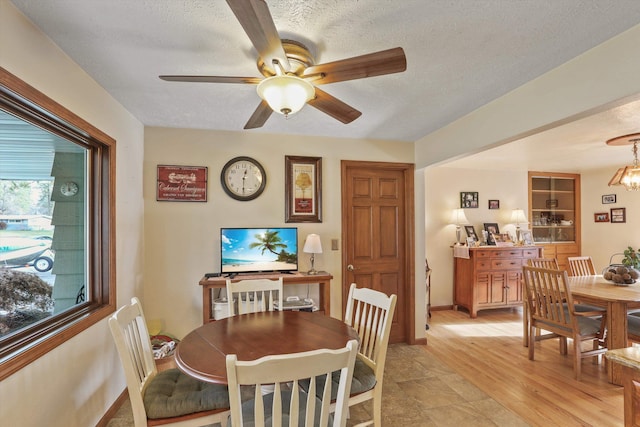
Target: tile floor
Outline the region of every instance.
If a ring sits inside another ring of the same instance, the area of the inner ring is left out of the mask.
[[[385,375],[383,398],[383,426],[437,427],[482,426],[504,426],[515,427],[528,425],[522,419],[454,372],[438,359],[426,352],[422,346],[411,346],[404,344],[389,345]],[[133,423],[130,406],[128,400],[109,423],[107,427],[132,427]],[[370,401],[352,407],[348,426],[352,426],[367,418],[371,408]]]

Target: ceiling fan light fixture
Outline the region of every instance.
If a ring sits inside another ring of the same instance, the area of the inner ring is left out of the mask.
[[[608,186],[623,185],[627,191],[640,191],[640,164],[638,158],[638,142],[640,142],[640,134],[632,134],[612,139],[607,141],[607,145],[616,145],[633,144],[633,150],[634,159],[632,165],[619,168],[609,182]]]
[[[315,89],[313,85],[306,81],[298,77],[289,75],[279,75],[267,78],[260,82],[257,87],[257,92],[261,99],[267,102],[272,110],[286,116],[294,114],[302,109],[305,104],[315,96]]]

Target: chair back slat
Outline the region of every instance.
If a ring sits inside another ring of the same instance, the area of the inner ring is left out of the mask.
[[[274,311],[276,300],[279,307],[283,307],[283,282],[281,277],[276,280],[266,279],[250,279],[235,281],[228,279],[226,281],[226,288],[230,315],[270,311]]]
[[[568,261],[570,270],[572,276],[587,276],[596,274],[592,258],[589,256],[580,256],[578,257],[568,257]]]
[[[257,426],[271,425],[281,426],[285,416],[289,416],[289,426],[328,426],[332,411],[332,402],[335,406],[332,427],[345,427],[348,409],[349,388],[351,384],[358,344],[355,339],[347,343],[346,347],[337,350],[323,349],[300,353],[263,357],[253,361],[239,361],[236,355],[228,355],[226,359],[227,374],[231,407],[231,417],[232,425],[245,426],[246,404],[252,407],[254,420],[251,424]],[[331,378],[333,372],[340,372],[336,401],[331,402],[333,381],[317,381],[317,377]],[[243,402],[241,396],[242,386],[254,386],[255,390],[251,403]],[[304,392],[299,381],[310,380],[308,390],[322,389],[318,399],[316,394]],[[270,384],[273,388],[273,393],[263,394],[262,387]],[[265,400],[268,396],[273,401],[266,412]],[[298,423],[301,418],[304,423]]]
[[[557,259],[553,258],[532,258],[528,260],[528,265],[533,267],[558,270],[559,268],[558,264]]]

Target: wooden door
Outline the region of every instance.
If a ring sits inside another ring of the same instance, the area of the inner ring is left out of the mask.
[[[414,167],[412,164],[342,161],[342,182],[343,306],[345,305],[350,284],[355,282],[358,287],[368,287],[388,294],[396,294],[398,298],[392,326],[390,342],[406,342],[411,343],[415,341],[414,238],[413,220],[414,222],[413,193]]]

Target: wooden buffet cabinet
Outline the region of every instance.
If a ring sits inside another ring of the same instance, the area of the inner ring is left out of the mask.
[[[542,248],[534,246],[520,246],[506,247],[485,246],[481,247],[469,248],[469,258],[454,257],[454,310],[460,306],[465,307],[469,312],[471,318],[476,318],[478,310],[518,306],[522,306],[523,299],[522,278],[522,266],[527,264],[528,258],[537,258],[542,256]]]

